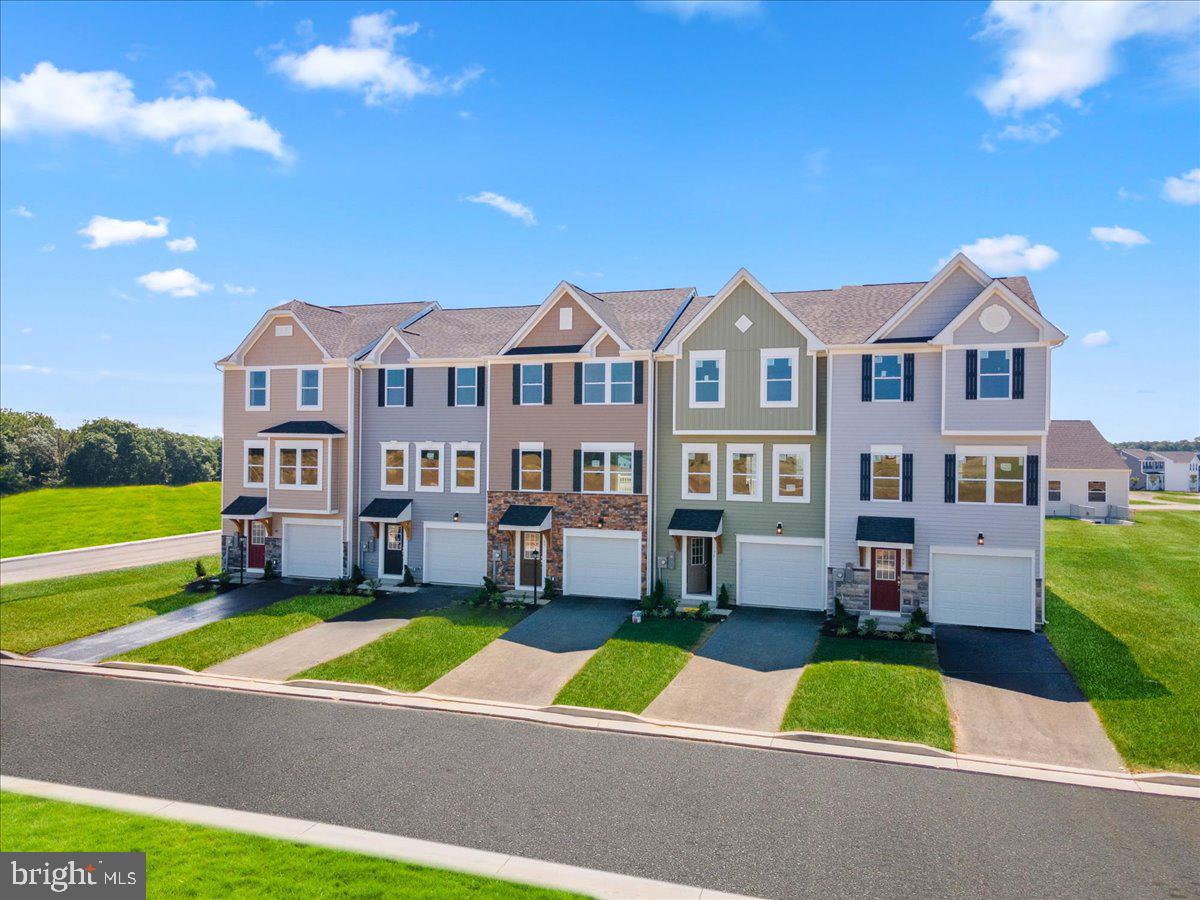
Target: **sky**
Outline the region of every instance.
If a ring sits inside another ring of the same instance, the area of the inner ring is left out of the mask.
[[[1200,427],[1200,3],[716,3],[458,4],[248,2],[91,4],[22,2],[0,5],[0,398],[5,407],[45,411],[69,427],[103,415],[207,435],[220,432],[220,377],[212,363],[233,349],[268,307],[295,297],[323,305],[434,299],[446,306],[537,304],[564,278],[596,292],[688,285],[712,294],[744,265],[773,291],[926,279],[960,247],[993,276],[1028,275],[1043,312],[1071,337],[1053,356],[1053,416],[1093,419],[1110,440],[1192,438]]]

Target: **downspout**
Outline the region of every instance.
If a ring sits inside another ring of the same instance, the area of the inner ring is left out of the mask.
[[[348,557],[351,572],[358,563],[358,553],[355,512],[358,508],[357,486],[354,479],[355,467],[357,417],[355,415],[355,380],[357,376],[358,368],[354,358],[347,358],[347,377],[348,401],[346,509],[346,529],[348,537]]]

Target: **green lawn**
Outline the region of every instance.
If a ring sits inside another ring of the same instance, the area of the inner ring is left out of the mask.
[[[85,488],[48,488],[0,497],[0,517],[4,521],[0,533],[0,558],[220,529],[220,482],[206,482],[182,486],[147,485]]]
[[[689,660],[691,652],[709,629],[704,623],[693,620],[648,619],[639,624],[626,622],[561,690],[555,699],[556,704],[603,708],[641,713],[672,680]]]
[[[16,584],[0,587],[0,648],[25,653],[165,613],[210,597],[210,593],[185,593],[181,586],[194,577],[194,561],[179,561],[145,567]],[[219,563],[215,556],[204,560],[210,571],[214,571]]]
[[[372,684],[400,691],[419,691],[469,658],[521,620],[528,613],[519,609],[492,610],[455,606],[417,617],[407,626],[382,637],[350,653],[312,668],[293,677]]]
[[[114,657],[119,660],[178,665],[198,671],[363,605],[374,598],[359,595],[304,594],[278,601],[260,609],[246,612]]]
[[[1134,526],[1098,526],[1067,520],[1046,521],[1047,635],[1085,694],[1089,697],[1115,746],[1132,769],[1200,771],[1200,550],[1200,515],[1191,511],[1139,511]]]
[[[822,636],[788,706],[781,729],[837,733],[922,743],[952,751],[954,739],[934,645]]]
[[[0,796],[0,850],[7,852],[82,852],[109,853],[135,851],[146,853],[146,893],[150,898],[207,898],[320,897],[355,898],[394,897],[417,898],[435,897],[544,898],[574,896],[563,893],[363,855],[140,815],[4,792]]]

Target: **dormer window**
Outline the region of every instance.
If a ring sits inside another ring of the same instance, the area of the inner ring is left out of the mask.
[[[1010,399],[1012,391],[1012,364],[1011,353],[1008,349],[982,350],[979,355],[979,398],[984,399]]]

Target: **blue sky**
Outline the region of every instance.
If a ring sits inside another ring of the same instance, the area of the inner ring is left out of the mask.
[[[1053,415],[1094,419],[1110,440],[1191,437],[1200,431],[1200,78],[1196,4],[1091,5],[646,3],[492,5],[248,3],[4,4],[0,11],[3,113],[0,165],[0,346],[3,405],[47,411],[68,425],[104,414],[206,434],[220,431],[219,377],[212,367],[272,304],[295,297],[326,304],[433,299],[448,306],[538,303],[563,277],[596,291],[684,285],[712,293],[744,264],[773,290],[926,279],[959,246],[994,275],[1028,274],[1045,313],[1072,337],[1054,356]]]

